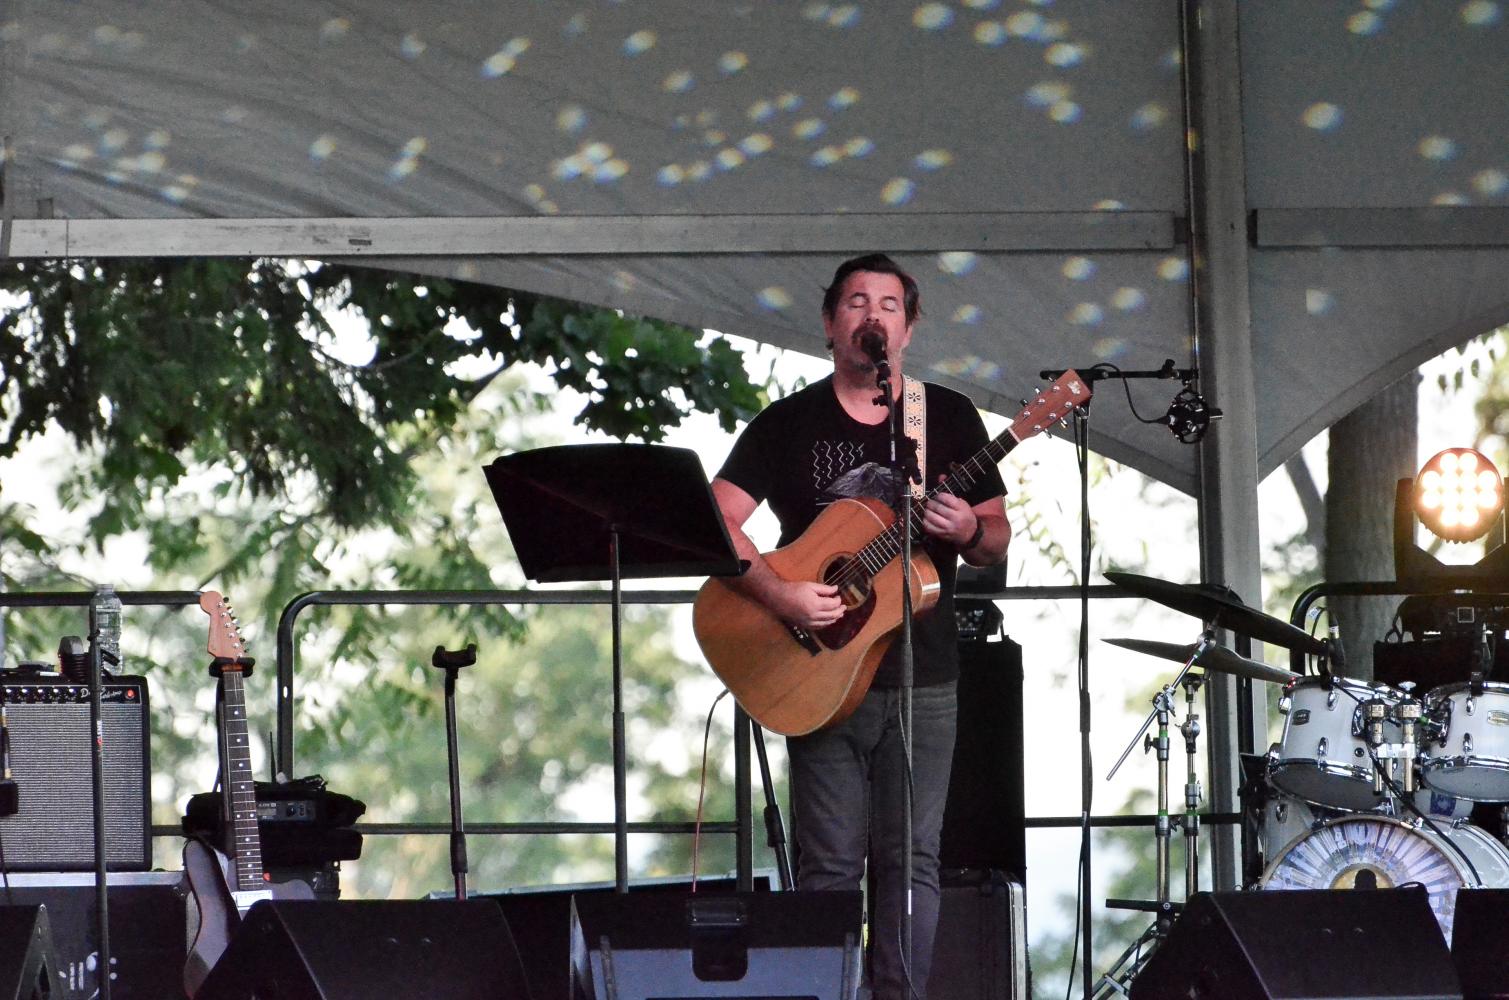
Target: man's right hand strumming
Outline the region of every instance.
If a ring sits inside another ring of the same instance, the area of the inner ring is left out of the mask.
[[[836,586],[812,581],[781,581],[769,596],[767,606],[780,618],[790,624],[811,630],[820,630],[837,622],[845,611]]]

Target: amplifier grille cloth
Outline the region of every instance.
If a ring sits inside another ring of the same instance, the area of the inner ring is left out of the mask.
[[[5,866],[10,870],[63,871],[93,869],[92,765],[88,703],[12,703],[7,707],[13,774],[19,790],[20,814],[0,820]],[[139,697],[136,701],[103,703],[107,858],[112,871],[150,868],[146,711]]]

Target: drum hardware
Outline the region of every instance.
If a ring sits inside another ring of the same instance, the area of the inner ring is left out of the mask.
[[[1198,856],[1199,819],[1198,808],[1201,798],[1201,788],[1196,769],[1196,745],[1201,730],[1198,716],[1195,712],[1195,695],[1203,678],[1186,676],[1183,683],[1186,699],[1186,720],[1178,727],[1185,740],[1186,753],[1185,814],[1177,821],[1184,831],[1186,843],[1186,870],[1185,891],[1186,897],[1199,890]]]
[[[1153,709],[1105,778],[1112,780],[1135,747],[1141,744],[1145,752],[1157,751],[1157,816],[1155,825],[1157,904],[1164,908],[1157,920],[1160,936],[1172,926],[1166,907],[1170,900],[1170,843],[1172,827],[1168,811],[1169,791],[1169,721],[1174,709],[1174,691],[1180,684],[1186,684],[1186,696],[1192,706],[1193,692],[1200,679],[1188,677],[1189,672],[1203,652],[1215,645],[1214,631],[1206,629],[1175,677],[1153,696]],[[1188,824],[1194,833],[1187,833],[1186,847],[1192,858],[1187,860],[1188,870],[1197,870],[1197,845],[1198,823],[1191,819]],[[1194,727],[1185,731],[1191,778],[1194,773],[1194,743],[1199,731],[1197,722]],[[1156,718],[1158,724],[1157,737],[1150,735],[1147,731]],[[1194,798],[1198,803],[1197,785]],[[1191,792],[1186,788],[1187,801]]]

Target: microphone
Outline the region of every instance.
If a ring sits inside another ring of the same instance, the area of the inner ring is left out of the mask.
[[[1202,441],[1211,422],[1222,417],[1222,411],[1209,405],[1203,396],[1186,384],[1171,402],[1163,421],[1177,439],[1185,444],[1194,444]]]
[[[878,366],[887,364],[888,360],[884,336],[874,329],[866,329],[860,333],[859,345],[862,351]]]

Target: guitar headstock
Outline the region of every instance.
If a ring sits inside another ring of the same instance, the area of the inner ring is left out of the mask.
[[[1013,436],[1019,441],[1045,430],[1054,423],[1060,422],[1089,401],[1092,395],[1090,385],[1075,371],[1071,369],[1066,371],[1032,399],[1026,402],[1014,420],[1010,429]]]
[[[228,603],[218,591],[204,591],[200,596],[199,605],[210,618],[207,651],[218,660],[232,664],[232,669],[239,669],[239,664],[246,659],[245,646],[239,630],[239,626]]]

